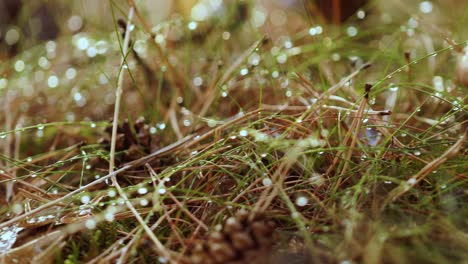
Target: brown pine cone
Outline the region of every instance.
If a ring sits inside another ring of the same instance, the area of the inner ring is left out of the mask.
[[[193,247],[186,258],[184,263],[191,264],[216,264],[220,263],[237,264],[242,264],[247,263],[258,264],[269,263],[269,258],[273,242],[274,223],[261,216],[256,216],[252,219],[249,219],[249,213],[243,210],[238,212],[235,216],[228,218],[223,225],[219,225],[201,242]]]
[[[151,139],[149,131],[149,127],[146,123],[145,119],[141,117],[142,118],[137,119],[132,129],[128,120],[125,120],[122,124],[118,126],[117,130],[116,147],[116,151],[127,151],[125,155],[120,159],[116,162],[125,162],[134,160],[139,158],[149,153],[151,146]],[[112,133],[112,124],[106,128],[105,132],[108,134],[107,137],[103,138],[99,141],[100,144],[107,145],[110,149],[110,140]]]

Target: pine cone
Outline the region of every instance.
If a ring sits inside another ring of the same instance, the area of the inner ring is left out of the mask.
[[[208,235],[206,239],[194,247],[189,253],[185,263],[190,264],[216,264],[221,263],[238,264],[249,263],[256,264],[269,263],[268,259],[273,242],[273,237],[274,223],[261,216],[257,216],[251,220],[247,211],[241,210],[235,216],[228,218],[223,225],[218,225],[212,233]]]
[[[116,151],[127,151],[125,155],[120,162],[124,162],[134,160],[139,158],[149,153],[151,145],[151,139],[149,131],[149,127],[146,123],[145,119],[141,117],[134,122],[134,132],[133,132],[128,120],[125,120],[122,124],[118,126],[117,130],[116,147]],[[105,129],[108,136],[100,140],[99,144],[104,144],[110,146],[110,140],[112,133],[112,124]]]

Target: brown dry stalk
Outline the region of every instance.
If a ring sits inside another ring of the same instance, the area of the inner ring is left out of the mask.
[[[107,180],[113,176],[117,174],[139,165],[145,162],[150,159],[163,155],[169,152],[173,151],[191,139],[191,137],[187,137],[183,139],[173,143],[154,152],[146,156],[134,161],[128,163],[123,166],[117,170],[102,177],[65,195],[47,203],[42,205],[23,214],[15,217],[11,219],[0,224],[0,229],[11,225],[39,213],[48,208],[61,203],[71,198],[75,195],[96,185]]]
[[[359,133],[360,130],[363,122],[364,115],[363,115],[367,105],[369,93],[371,88],[371,84],[366,84],[366,88],[365,95],[359,107],[356,118],[354,119],[351,127],[349,131],[347,136],[353,134],[353,129],[354,131],[354,135],[353,135],[351,143],[347,151],[345,158],[345,163],[342,170],[340,175],[343,176],[347,171],[349,167],[350,161],[352,154],[357,142]],[[344,144],[346,144],[347,140],[346,140]]]
[[[396,200],[411,189],[411,187],[415,186],[421,181],[428,175],[439,167],[450,158],[455,156],[459,152],[461,148],[465,143],[468,131],[467,130],[461,138],[451,147],[439,157],[429,163],[425,166],[417,173],[412,176],[406,181],[402,182],[399,186],[395,188],[389,193],[387,198],[380,209],[382,210],[390,203]]]

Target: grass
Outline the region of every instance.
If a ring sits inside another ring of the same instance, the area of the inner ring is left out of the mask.
[[[403,10],[399,1],[369,3],[365,19],[351,18],[342,25],[326,25],[296,10],[287,10],[288,26],[273,26],[269,20],[261,29],[256,27],[253,3],[234,2],[227,5],[225,16],[215,16],[194,26],[187,18],[172,18],[154,25],[141,7],[136,4],[134,22],[123,34],[117,18],[125,18],[130,7],[126,3],[110,1],[108,8],[114,28],[96,32],[89,26],[73,34],[66,31],[54,41],[26,48],[0,66],[1,99],[6,111],[1,118],[5,128],[0,134],[2,150],[0,213],[0,260],[5,263],[145,263],[164,262],[179,263],[190,258],[196,244],[214,242],[208,237],[220,230],[216,226],[240,211],[247,212],[251,220],[258,216],[275,223],[270,264],[296,260],[300,263],[464,263],[468,260],[466,168],[466,87],[456,76],[456,65],[467,46],[466,29],[468,7],[449,2],[434,2],[434,11],[428,15],[420,12],[416,3],[407,3]],[[121,107],[115,107],[115,89],[122,89]],[[128,36],[131,49],[127,52],[123,35]],[[25,64],[24,70],[17,66],[19,61]]]

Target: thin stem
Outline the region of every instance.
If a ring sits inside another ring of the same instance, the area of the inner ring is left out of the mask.
[[[122,88],[124,76],[125,71],[122,69],[118,77],[118,82],[116,92],[116,97],[114,111],[113,121],[111,142],[110,157],[109,168],[109,172],[112,176],[112,183],[115,184],[115,174],[112,174],[114,170],[115,164],[115,152],[116,146],[117,128],[118,124],[120,103],[123,90]],[[133,17],[134,12],[134,8],[135,7],[131,6],[129,12],[127,22],[126,30],[122,49],[122,53],[121,68],[123,68],[126,63],[126,55],[127,53],[131,30],[131,21]]]

